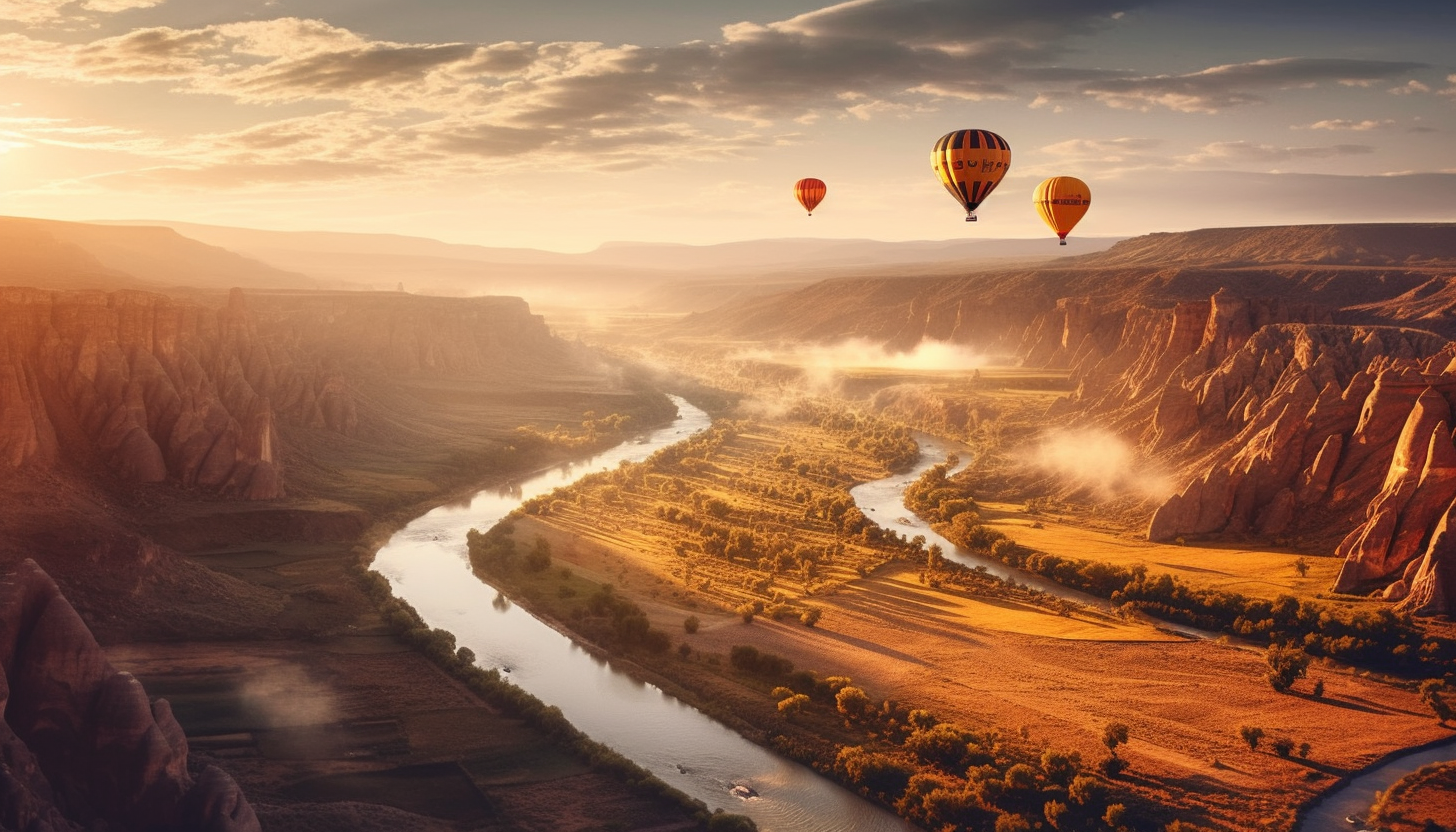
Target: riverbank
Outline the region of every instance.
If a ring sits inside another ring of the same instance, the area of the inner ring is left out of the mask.
[[[1295,806],[1386,753],[1443,735],[1414,695],[1345,670],[1317,667],[1311,675],[1324,681],[1323,697],[1277,694],[1264,681],[1263,657],[1213,642],[1174,641],[1165,634],[1135,639],[1110,624],[1103,639],[1069,638],[1066,633],[1021,631],[1004,623],[1032,613],[1000,601],[997,615],[977,617],[969,604],[949,599],[918,580],[917,569],[884,569],[805,597],[803,583],[784,575],[761,600],[769,606],[778,591],[791,606],[812,605],[823,613],[816,627],[758,616],[748,625],[731,610],[745,583],[723,576],[724,558],[699,557],[685,582],[682,527],[667,519],[677,490],[664,491],[653,472],[640,477],[628,471],[619,482],[587,484],[557,498],[546,513],[517,522],[516,536],[528,547],[537,533],[549,540],[555,562],[597,580],[608,580],[703,662],[655,661],[653,666],[713,708],[714,700],[770,733],[784,722],[771,698],[724,694],[724,662],[734,646],[746,644],[792,661],[795,667],[849,676],[876,701],[884,697],[926,708],[966,726],[1028,737],[1032,743],[1078,751],[1089,761],[1105,755],[1101,736],[1107,723],[1128,724],[1131,740],[1119,753],[1130,766],[1114,783],[1146,810],[1145,822],[1164,823],[1177,819],[1210,826],[1291,828]],[[719,452],[691,455],[701,461],[673,473],[688,491],[712,495],[730,505],[729,517],[757,516],[765,482],[755,472],[773,470],[772,456],[785,452],[807,460],[828,444],[820,438],[796,448],[759,426]],[[1311,747],[1307,758],[1247,747],[1238,733],[1246,724]],[[746,464],[753,443],[771,452],[761,468]],[[696,635],[680,630],[689,614],[700,619]],[[707,592],[698,588],[707,573],[712,576]]]
[[[547,731],[483,699],[396,635],[358,575],[376,547],[411,518],[442,502],[456,501],[492,483],[506,484],[532,471],[552,467],[585,451],[539,443],[532,452],[503,456],[439,447],[435,460],[396,460],[390,482],[413,478],[423,484],[399,500],[376,477],[371,491],[356,480],[347,487],[382,504],[383,511],[367,524],[334,522],[341,512],[320,501],[267,509],[223,503],[192,507],[188,528],[206,529],[216,520],[211,538],[192,532],[177,538],[197,544],[185,559],[276,601],[287,630],[263,622],[181,642],[116,639],[106,649],[115,664],[136,674],[153,696],[168,697],[198,756],[232,772],[271,830],[444,829],[593,829],[606,822],[624,829],[690,829],[698,824],[682,802],[627,787],[620,772],[600,768]],[[267,511],[291,513],[296,522],[270,527]],[[448,456],[448,477],[440,481],[437,459]],[[207,547],[225,537],[226,547]],[[603,434],[598,443],[619,441]]]

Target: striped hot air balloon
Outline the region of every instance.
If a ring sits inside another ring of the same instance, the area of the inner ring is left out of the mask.
[[[795,196],[811,217],[814,209],[823,199],[827,191],[827,187],[824,182],[816,178],[804,178],[797,181],[794,187]]]
[[[967,211],[966,221],[976,221],[975,210],[997,186],[1009,168],[1011,153],[1008,143],[1000,136],[990,131],[977,129],[962,129],[946,134],[936,143],[932,153],[933,168],[948,191]]]
[[[1066,236],[1086,213],[1090,205],[1090,189],[1086,183],[1074,177],[1066,176],[1057,176],[1048,179],[1039,184],[1034,195],[1034,204],[1042,219],[1059,236],[1061,245],[1066,245]]]

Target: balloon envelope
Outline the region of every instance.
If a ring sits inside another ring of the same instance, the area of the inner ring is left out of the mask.
[[[1048,179],[1039,184],[1034,194],[1034,204],[1042,219],[1059,237],[1064,246],[1066,236],[1086,213],[1090,205],[1090,189],[1085,182],[1071,176],[1057,176]]]
[[[815,178],[805,178],[799,180],[794,187],[795,196],[811,217],[814,209],[823,199],[827,191],[827,187],[823,181]]]
[[[940,180],[947,190],[967,211],[967,221],[975,221],[975,210],[999,183],[1009,168],[1011,153],[1008,143],[1000,136],[990,131],[975,129],[962,129],[946,134],[936,143],[932,152],[932,165]]]

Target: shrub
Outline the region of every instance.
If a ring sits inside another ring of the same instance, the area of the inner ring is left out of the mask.
[[[869,712],[871,705],[869,698],[862,689],[851,686],[846,686],[839,689],[836,695],[836,706],[838,711],[848,719],[853,720],[861,719]]]
[[[1271,646],[1266,653],[1266,661],[1270,669],[1267,678],[1272,687],[1277,691],[1282,693],[1287,692],[1296,680],[1305,676],[1311,658],[1301,649],[1276,644]]]
[[[1251,750],[1256,750],[1260,740],[1265,734],[1262,728],[1251,726],[1242,726],[1239,730],[1239,735],[1248,745]]]
[[[1277,755],[1283,758],[1288,758],[1293,751],[1295,746],[1294,741],[1290,738],[1282,736],[1272,739],[1271,746]]]
[[[1115,758],[1117,746],[1128,742],[1129,734],[1129,729],[1127,725],[1122,723],[1110,723],[1104,728],[1103,743]]]
[[[699,631],[700,623],[699,619],[695,616],[690,615],[683,621],[683,628],[687,634],[694,634]]]
[[[1099,767],[1103,774],[1109,777],[1116,777],[1122,773],[1129,765],[1125,759],[1119,757],[1110,755],[1100,762]]]

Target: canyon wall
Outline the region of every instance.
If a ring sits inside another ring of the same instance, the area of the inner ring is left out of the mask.
[[[1399,327],[1333,325],[1318,309],[1275,299],[1245,299],[1222,290],[1205,303],[1184,303],[1162,310],[1134,307],[1121,314],[1100,314],[1087,301],[1063,300],[1029,329],[1023,348],[1028,358],[1070,369],[1078,391],[1053,407],[1051,416],[1109,427],[1136,442],[1142,452],[1181,470],[1181,488],[1153,511],[1146,535],[1157,542],[1199,536],[1253,535],[1267,539],[1350,530],[1335,552],[1347,560],[1333,589],[1342,592],[1378,590],[1414,612],[1437,613],[1451,610],[1451,543],[1444,530],[1445,517],[1456,510],[1456,456],[1451,415],[1456,403],[1456,345],[1430,332]]]
[[[218,305],[138,291],[56,291],[0,287],[0,469],[47,469],[62,461],[84,468],[101,467],[124,483],[168,482],[250,500],[282,497],[285,485],[279,423],[353,436],[360,426],[359,384],[364,380],[410,376],[506,376],[564,360],[566,348],[520,298],[429,298],[396,293],[232,292]]]
[[[165,700],[150,702],[136,678],[113,669],[85,625],[49,577],[32,561],[27,561],[0,582],[0,754],[0,828],[15,830],[187,830],[191,832],[256,832],[261,829],[255,813],[232,779],[216,767],[206,766],[196,779],[188,773],[188,742]]]
[[[100,465],[125,482],[151,483],[165,480],[250,499],[270,499],[284,493],[276,421],[281,417],[342,432],[352,430],[353,406],[342,380],[318,364],[300,366],[288,351],[261,339],[241,293],[235,291],[220,309],[139,291],[70,292],[0,288],[0,319],[5,325],[0,340],[0,464],[12,468],[52,466],[63,457],[81,466]]]

